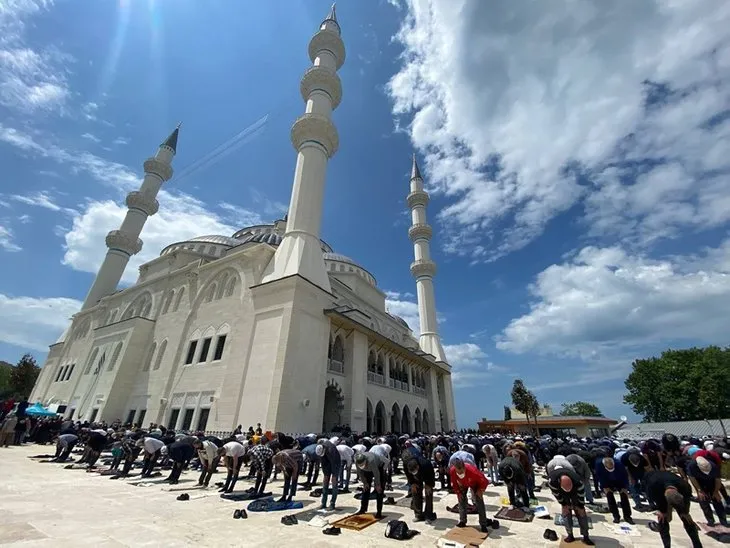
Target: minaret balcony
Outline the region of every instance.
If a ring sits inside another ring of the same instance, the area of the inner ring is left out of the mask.
[[[336,128],[329,118],[318,114],[307,113],[297,119],[293,125],[291,131],[291,138],[294,148],[298,151],[303,144],[308,141],[312,141],[318,143],[326,149],[327,153],[330,158],[336,153],[339,145],[339,136]]]
[[[342,88],[339,76],[331,70],[323,66],[315,66],[307,69],[302,78],[300,84],[300,88],[301,94],[305,102],[309,99],[310,95],[316,90],[324,91],[331,99],[332,107],[333,110],[339,106],[342,96]]]
[[[154,158],[149,158],[144,162],[143,167],[145,173],[151,173],[156,175],[164,181],[168,180],[172,177],[173,173],[172,167],[168,164]]]
[[[143,243],[141,239],[132,236],[120,230],[111,230],[106,237],[106,244],[109,249],[116,249],[124,252],[131,256],[137,254],[142,249]]]
[[[338,71],[344,63],[346,54],[344,44],[339,34],[330,30],[320,30],[314,35],[310,41],[308,49],[310,60],[314,63],[321,51],[325,50],[331,52],[336,60]]]
[[[427,259],[420,259],[422,260],[417,260],[411,263],[410,269],[411,273],[415,278],[426,277],[433,277],[436,272],[436,267],[435,263],[431,260]]]
[[[429,202],[429,194],[422,190],[418,190],[410,193],[407,197],[407,202],[410,209],[419,206],[425,207]]]
[[[126,202],[127,207],[131,209],[137,209],[142,211],[149,216],[156,214],[159,209],[159,202],[153,197],[138,191],[132,191],[127,195]]]
[[[432,227],[427,224],[414,224],[409,229],[408,233],[410,239],[414,242],[419,239],[430,240],[432,236]]]

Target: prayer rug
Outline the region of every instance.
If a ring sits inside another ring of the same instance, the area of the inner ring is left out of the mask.
[[[588,503],[590,504],[586,504],[586,507],[592,511],[596,513],[606,514],[611,512],[610,511],[607,505],[597,504],[592,504]]]
[[[264,498],[252,501],[246,509],[251,512],[266,512],[299,509],[303,508],[303,503],[299,501],[293,501],[279,502],[270,498]]]
[[[562,514],[557,514],[554,519],[554,524],[558,526],[564,526],[564,520]],[[577,518],[573,515],[573,526],[577,529],[579,525]],[[588,528],[591,529],[593,528],[592,519],[588,516]]]
[[[719,535],[723,535],[730,534],[730,527],[726,527],[719,525],[711,526],[705,523],[699,523],[698,525],[702,531],[708,534],[715,533]]]
[[[317,509],[310,509],[296,514],[297,521],[307,522],[311,521],[315,517],[321,517],[322,513]]]
[[[360,531],[380,520],[372,514],[366,514],[354,514],[341,519],[332,523],[332,526],[356,531]]]
[[[608,529],[613,533],[620,536],[625,536],[638,537],[642,535],[636,525],[633,526],[629,524],[625,523],[616,524],[612,524],[604,522],[604,526]]]
[[[467,514],[470,515],[474,515],[478,514],[478,512],[476,506],[472,504],[467,504]],[[451,507],[448,506],[446,507],[447,511],[454,513],[459,513],[459,509],[458,504]]]
[[[501,507],[499,511],[494,515],[495,519],[502,519],[521,522],[531,522],[534,518],[534,514],[530,512],[525,512],[518,508]]]
[[[248,492],[239,492],[237,493],[221,493],[220,497],[226,500],[237,501],[243,501],[263,499],[272,496],[272,492],[267,492],[260,495],[256,495]]]

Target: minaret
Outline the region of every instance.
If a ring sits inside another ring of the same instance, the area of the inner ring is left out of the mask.
[[[320,240],[320,231],[326,170],[328,161],[336,152],[339,144],[338,133],[331,120],[331,113],[339,105],[342,93],[340,80],[336,72],[345,61],[345,48],[340,36],[341,30],[336,18],[334,5],[309,44],[309,56],[313,64],[303,75],[300,85],[301,94],[306,104],[305,114],[296,120],[291,130],[292,143],[297,152],[297,158],[286,232],[263,278],[264,283],[297,274],[328,292],[332,291],[324,265]]]
[[[144,161],[145,175],[140,190],[130,192],[126,199],[128,211],[120,228],[109,232],[106,238],[107,254],[83,305],[82,310],[95,306],[100,299],[115,292],[125,269],[131,256],[136,254],[142,249],[143,243],[139,236],[148,217],[155,214],[159,207],[156,197],[163,183],[171,178],[173,173],[171,162],[175,156],[180,124],[159,147],[155,156]]]
[[[426,206],[429,201],[429,194],[423,190],[423,182],[414,153],[410,183],[410,193],[407,197],[407,202],[412,214],[412,225],[409,230],[409,237],[413,243],[415,260],[411,265],[411,273],[416,279],[420,326],[420,334],[419,345],[423,351],[434,356],[438,361],[447,362],[438,331],[433,282],[433,277],[436,271],[436,266],[430,255],[430,240],[432,236],[432,227],[426,223]]]

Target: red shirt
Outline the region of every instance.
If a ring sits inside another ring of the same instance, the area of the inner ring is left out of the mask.
[[[485,490],[489,484],[489,481],[482,472],[481,472],[474,466],[468,463],[464,463],[465,467],[465,475],[463,478],[459,478],[454,467],[452,466],[449,471],[453,490],[458,494],[462,489],[472,488],[476,490]]]
[[[715,463],[718,467],[722,467],[722,461],[720,456],[716,452],[703,449],[698,450],[692,455],[692,459],[695,460],[699,457],[703,457]]]

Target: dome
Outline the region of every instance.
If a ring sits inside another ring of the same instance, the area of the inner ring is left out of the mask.
[[[237,243],[234,245],[240,245],[251,242],[258,243],[266,243],[276,247],[282,242],[282,236],[281,236],[275,232],[262,232],[260,233],[247,233],[233,239]]]
[[[389,314],[390,316],[403,326],[410,331],[411,329],[407,322],[401,317],[393,314]]]
[[[207,235],[193,238],[186,241],[193,242],[200,242],[216,244],[220,244],[230,246],[234,246],[239,245],[239,241],[233,238],[227,236],[221,235]]]

